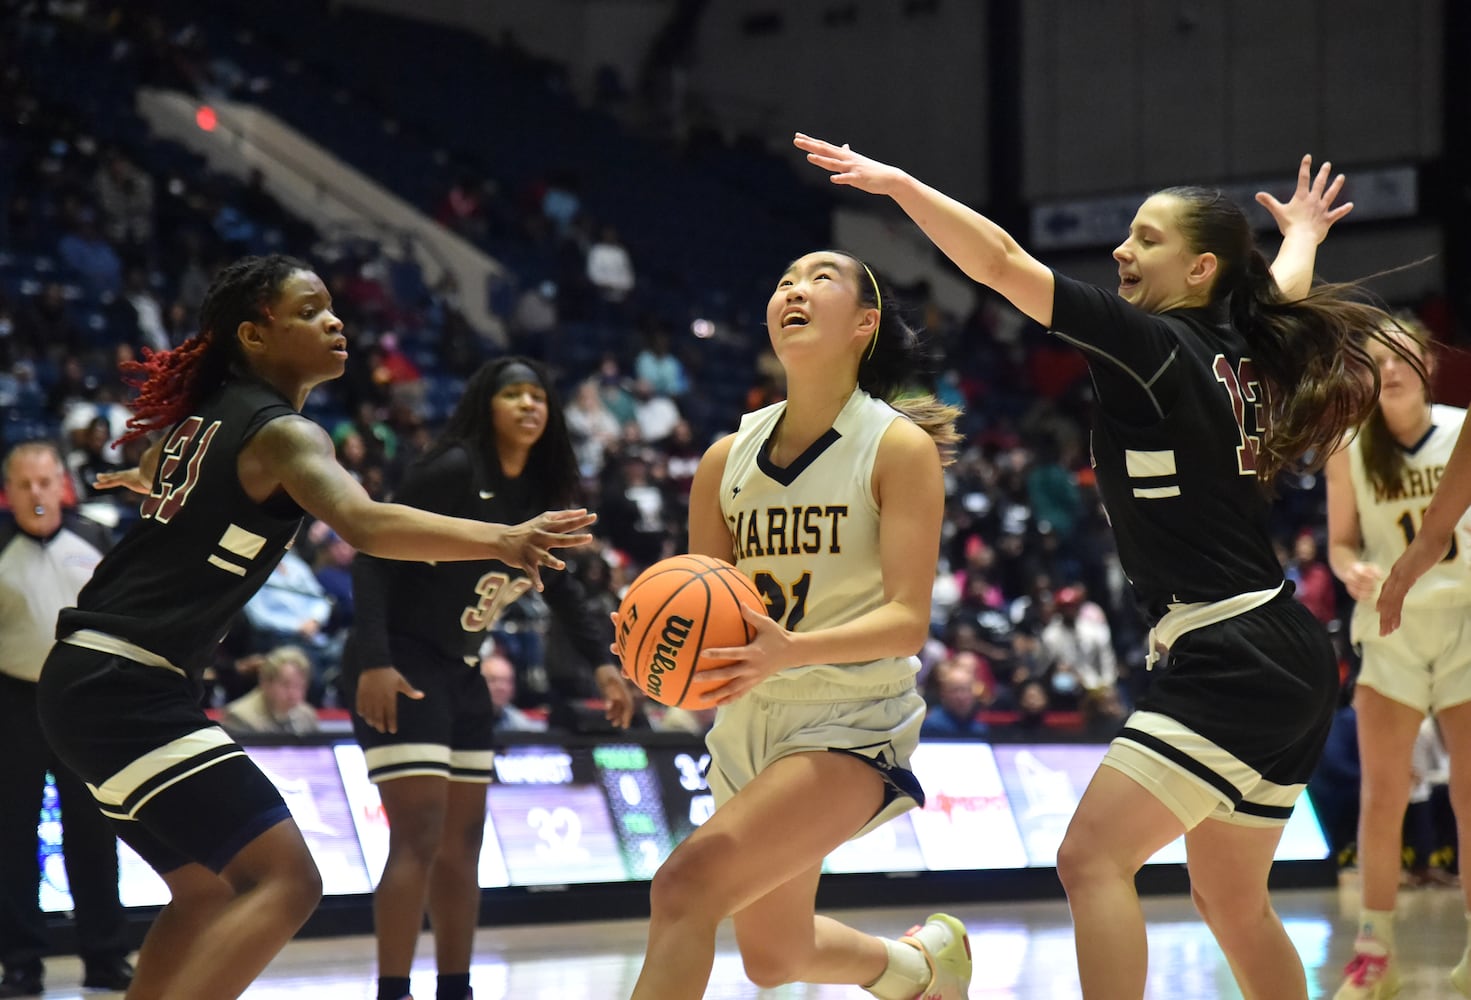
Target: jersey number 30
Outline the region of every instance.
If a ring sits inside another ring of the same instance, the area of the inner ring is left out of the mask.
[[[167,441],[160,458],[161,463],[157,481],[149,495],[140,505],[140,516],[151,519],[167,524],[184,505],[198,482],[203,461],[212,439],[221,425],[221,421],[214,421],[201,433],[203,422],[199,416],[191,416],[180,424]]]
[[[1242,358],[1235,369],[1222,354],[1214,357],[1213,368],[1216,379],[1224,386],[1230,398],[1240,439],[1237,449],[1238,474],[1255,476],[1262,432],[1266,429],[1264,406],[1267,402],[1266,391],[1250,358]]]

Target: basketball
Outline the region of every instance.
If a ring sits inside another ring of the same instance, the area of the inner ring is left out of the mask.
[[[698,672],[723,665],[728,661],[700,659],[702,649],[746,645],[756,634],[741,615],[740,604],[766,614],[764,602],[751,580],[727,562],[702,555],[680,555],[657,562],[638,576],[630,586],[620,606],[616,645],[625,674],[653,700],[665,705],[696,709],[713,707],[706,694],[721,683],[701,683]]]

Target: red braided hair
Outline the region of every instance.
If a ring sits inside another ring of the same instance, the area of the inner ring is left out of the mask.
[[[312,270],[305,262],[283,255],[244,257],[221,270],[213,280],[200,307],[200,332],[170,351],[157,352],[144,348],[141,361],[125,362],[120,366],[125,382],[138,391],[125,434],[116,441],[121,444],[171,426],[193,413],[204,399],[229,377],[232,360],[242,361],[235,332],[243,322],[264,322],[269,304],[278,297],[282,284],[292,272]]]
[[[144,347],[141,361],[126,361],[119,366],[125,383],[135,389],[138,394],[132,404],[132,413],[127,422],[127,432],[116,441],[118,445],[172,426],[190,414],[203,395],[201,373],[206,369],[214,339],[208,332],[190,338],[174,349],[160,352]]]

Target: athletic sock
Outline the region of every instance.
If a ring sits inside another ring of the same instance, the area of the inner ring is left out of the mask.
[[[410,977],[385,977],[379,976],[378,981],[377,1000],[404,1000],[410,996]]]
[[[912,1000],[930,984],[931,970],[921,950],[911,945],[885,938],[880,938],[888,953],[888,963],[885,970],[878,979],[863,988],[880,1000]]]
[[[1377,942],[1387,954],[1394,951],[1394,911],[1376,911],[1365,909],[1361,914],[1358,937],[1359,942],[1370,940]],[[1358,948],[1356,943],[1356,950],[1362,951],[1366,949]]]
[[[470,1000],[470,972],[453,974],[439,974],[437,979],[436,1000]]]

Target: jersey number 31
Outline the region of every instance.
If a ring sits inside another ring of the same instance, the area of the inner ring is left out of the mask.
[[[140,515],[166,524],[183,507],[199,480],[202,463],[212,440],[221,425],[220,421],[214,421],[200,433],[204,422],[199,416],[191,416],[178,426],[168,440],[161,455],[157,483],[140,507]]]

